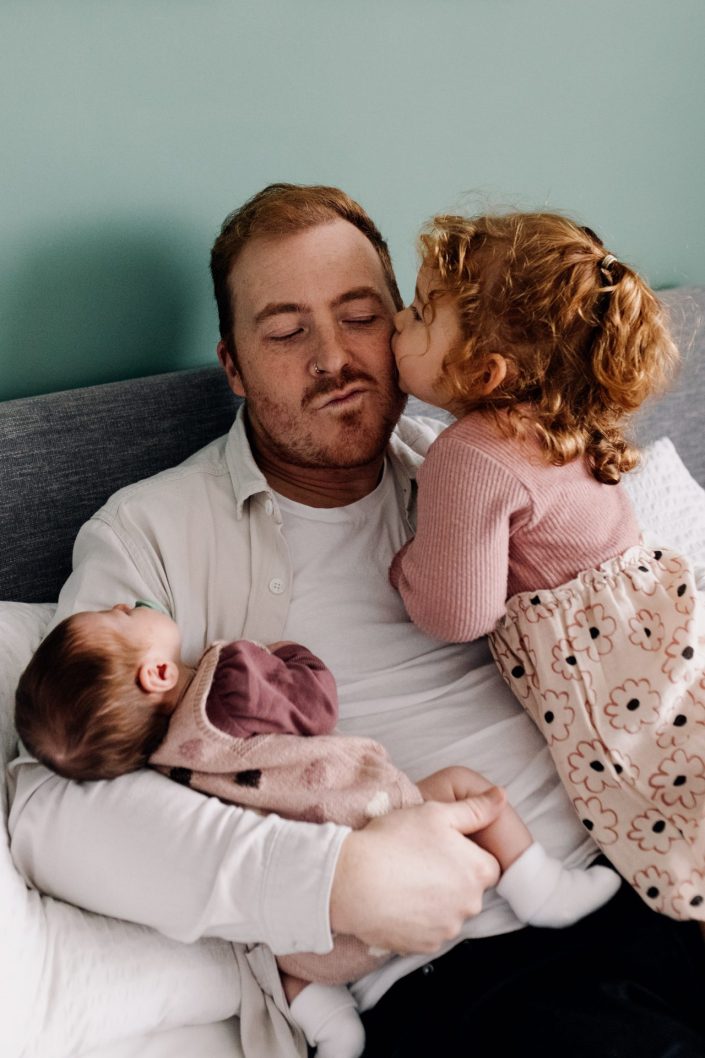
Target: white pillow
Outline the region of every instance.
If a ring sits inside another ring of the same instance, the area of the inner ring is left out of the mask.
[[[0,602],[0,650],[2,654],[2,663],[0,667],[0,733],[3,767],[14,754],[16,747],[13,718],[14,714],[14,693],[19,676],[28,662],[43,636],[56,608],[55,604],[33,604]]]
[[[699,566],[705,566],[705,491],[691,475],[681,460],[671,440],[665,436],[647,446],[643,453],[642,464],[633,472],[624,476],[623,481],[636,512],[637,518],[648,542],[658,545],[671,547],[689,557]]]
[[[7,796],[4,767],[16,744],[13,726],[15,688],[20,675],[39,642],[55,608],[51,605],[0,602],[0,731],[4,764],[0,773],[0,803],[3,824],[0,833],[0,1048],[2,1058],[66,1058],[112,1042],[156,1029],[219,1021],[235,1012],[240,984],[231,945],[215,938],[186,946],[143,927],[91,914],[29,889],[11,859],[7,827]],[[125,1053],[141,1053],[141,1044],[134,1040]],[[233,1046],[233,1058],[240,1052]]]

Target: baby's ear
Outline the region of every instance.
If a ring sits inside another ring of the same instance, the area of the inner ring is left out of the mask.
[[[482,396],[488,396],[503,383],[507,375],[508,367],[507,361],[504,356],[497,354],[490,354],[486,361],[483,379],[482,392]]]
[[[137,681],[142,690],[148,693],[155,693],[160,694],[171,690],[177,684],[179,673],[178,666],[172,660],[163,660],[156,658],[150,658],[139,666],[137,674]]]

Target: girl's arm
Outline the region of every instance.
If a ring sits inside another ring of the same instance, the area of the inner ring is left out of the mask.
[[[486,454],[445,434],[433,444],[418,475],[418,511],[416,535],[396,557],[390,571],[392,582],[399,590],[410,617],[428,635],[451,642],[470,641],[489,632],[503,613],[507,594],[510,536],[513,516],[526,511],[529,501],[527,492],[511,473]]]

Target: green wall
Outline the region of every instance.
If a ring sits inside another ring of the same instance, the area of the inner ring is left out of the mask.
[[[206,266],[210,244],[226,212],[270,180],[338,183],[364,203],[389,238],[404,294],[413,286],[415,231],[422,220],[439,208],[512,205],[566,208],[602,233],[610,247],[641,269],[655,286],[705,281],[705,2],[698,0],[232,0],[0,0],[0,399],[213,362],[217,329]]]

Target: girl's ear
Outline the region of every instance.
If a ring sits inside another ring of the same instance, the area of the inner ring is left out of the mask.
[[[164,693],[172,689],[176,685],[179,675],[178,667],[174,661],[151,658],[140,664],[137,674],[137,681],[142,690],[148,693]]]
[[[506,377],[508,368],[506,359],[501,354],[491,354],[486,361],[481,392],[482,396],[488,396],[503,383]]]

